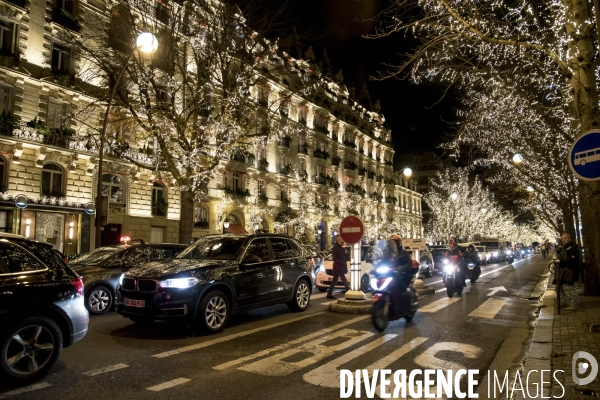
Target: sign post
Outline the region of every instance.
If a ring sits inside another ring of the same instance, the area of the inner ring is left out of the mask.
[[[341,221],[340,228],[340,235],[345,242],[351,245],[350,275],[351,279],[351,290],[346,293],[345,298],[349,300],[365,300],[365,295],[361,289],[361,244],[360,242],[364,233],[364,227],[362,222],[358,217],[352,216],[348,216]]]
[[[568,155],[568,164],[571,170],[579,179],[587,181],[593,181],[600,180],[600,131],[588,131],[574,141]]]

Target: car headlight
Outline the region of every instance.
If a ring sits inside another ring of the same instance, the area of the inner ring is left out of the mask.
[[[454,273],[455,269],[455,267],[451,265],[447,265],[445,268],[445,272],[448,274]]]
[[[391,269],[387,266],[383,266],[376,268],[376,273],[379,274],[387,274],[390,270]]]
[[[497,257],[495,256],[498,256],[498,252],[495,252],[494,251],[493,256]]]
[[[319,267],[318,271],[321,272],[325,272],[325,268],[323,264],[322,263]]]
[[[443,259],[443,263],[446,264],[448,264],[449,263],[449,259]]]
[[[160,286],[164,288],[178,288],[182,289],[192,287],[200,281],[194,277],[189,278],[181,278],[169,279],[159,282]]]
[[[124,277],[125,277],[124,272],[123,275],[122,273],[118,279],[118,284],[121,285],[122,285]]]
[[[512,251],[511,250],[507,250],[506,253],[506,254],[511,255],[512,253]]]

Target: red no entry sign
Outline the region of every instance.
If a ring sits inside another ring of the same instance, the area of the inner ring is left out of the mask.
[[[340,225],[340,234],[342,238],[346,243],[351,244],[359,243],[362,238],[364,233],[364,229],[362,221],[358,217],[354,216],[349,216],[344,218]]]

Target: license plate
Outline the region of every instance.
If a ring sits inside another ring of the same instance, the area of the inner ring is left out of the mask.
[[[145,302],[144,300],[140,300],[130,299],[125,298],[124,301],[125,306],[132,307],[140,308],[144,308],[145,306]]]

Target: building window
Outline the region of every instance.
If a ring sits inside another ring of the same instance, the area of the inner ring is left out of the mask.
[[[229,173],[228,171],[224,171],[223,174],[223,180],[222,185],[223,183],[223,188],[228,188],[228,177]]]
[[[287,186],[283,185],[280,188],[280,197],[281,201],[285,202],[289,202],[287,190]]]
[[[161,22],[165,24],[169,24],[169,13],[170,5],[169,5],[167,0],[159,0],[158,2],[157,0],[156,15],[156,19]]]
[[[0,86],[0,114],[7,114],[11,112],[11,88],[4,86]]]
[[[259,196],[266,196],[266,185],[265,180],[261,179],[258,179],[257,183],[258,193]]]
[[[159,216],[166,216],[168,209],[167,194],[167,190],[164,184],[158,182],[154,182],[152,192],[152,215]]]
[[[49,128],[58,128],[63,127],[67,125],[66,121],[68,112],[68,105],[65,103],[58,102],[51,99],[48,103],[46,123]]]
[[[47,164],[43,166],[42,175],[41,196],[61,197],[65,197],[65,193],[63,191],[63,169],[57,165],[53,164]]]
[[[239,193],[242,191],[241,188],[241,182],[239,173],[235,172],[232,175],[232,189],[234,193]]]
[[[268,104],[268,98],[269,92],[267,87],[263,86],[259,86],[258,89],[258,103],[263,106],[267,106]]]
[[[64,45],[58,43],[54,43],[52,51],[51,67],[52,73],[60,74],[73,75],[72,53],[71,49]]]
[[[299,117],[298,121],[301,123],[306,124],[307,120],[308,110],[308,108],[303,106],[300,106],[299,109]]]
[[[15,24],[6,21],[0,20],[0,44],[2,53],[7,54],[14,54],[15,32]]]
[[[102,196],[109,196],[109,205],[118,205],[120,206],[125,205],[125,186],[123,178],[113,174],[104,174],[102,177]]]

